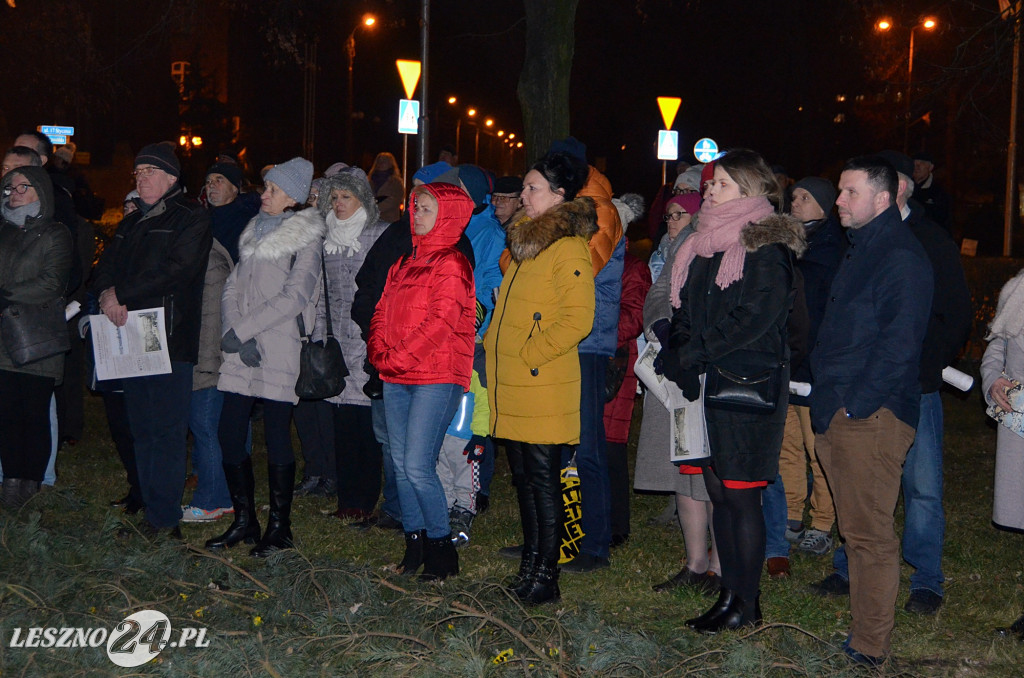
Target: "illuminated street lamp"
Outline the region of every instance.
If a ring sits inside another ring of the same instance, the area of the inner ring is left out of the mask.
[[[354,113],[353,94],[353,65],[355,53],[355,33],[360,28],[369,28],[375,25],[376,20],[373,15],[365,14],[360,21],[351,31],[346,40],[346,48],[348,59],[348,76],[347,80],[348,90],[346,128],[346,150],[350,155],[350,159],[354,158],[353,139],[353,117]]]
[[[922,17],[916,24],[911,26],[909,41],[905,123],[904,136],[904,153],[908,153],[909,143],[909,129],[911,122],[911,93],[913,78],[913,72],[915,31],[919,28],[929,31],[933,30],[939,25],[935,17]],[[893,28],[894,24],[890,18],[882,18],[874,25],[877,31],[886,32]]]

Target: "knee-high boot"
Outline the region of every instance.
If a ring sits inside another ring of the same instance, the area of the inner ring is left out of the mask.
[[[521,477],[516,480],[517,497],[524,540],[523,544],[519,572],[508,585],[519,599],[524,598],[532,587],[531,578],[539,556],[538,525],[536,507],[533,490],[526,477]]]
[[[270,508],[267,529],[259,543],[252,549],[251,554],[256,557],[265,557],[279,549],[293,548],[294,544],[290,525],[290,512],[293,498],[294,482],[296,463],[282,465],[268,464],[268,475],[270,495]]]
[[[559,468],[560,451],[558,446],[544,445],[530,445],[525,448],[527,477],[531,484],[536,518],[538,553],[530,579],[529,585],[520,597],[524,602],[535,604],[557,601],[560,597],[558,582],[558,564],[560,548],[560,535],[559,522],[562,502],[560,489]]]
[[[233,521],[226,531],[222,535],[207,540],[205,547],[211,549],[230,547],[240,542],[253,545],[260,539],[260,531],[254,499],[254,487],[255,483],[251,458],[247,456],[240,464],[222,464],[234,510]]]

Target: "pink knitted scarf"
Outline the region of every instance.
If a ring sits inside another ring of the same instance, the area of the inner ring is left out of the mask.
[[[708,258],[719,252],[724,253],[715,281],[722,290],[742,278],[745,255],[745,248],[740,242],[740,232],[747,224],[757,222],[773,213],[773,208],[765,196],[740,197],[713,207],[706,201],[697,216],[697,230],[682,245],[677,252],[672,267],[671,276],[670,299],[673,308],[679,308],[681,302],[679,293],[686,281],[691,263],[696,256]]]

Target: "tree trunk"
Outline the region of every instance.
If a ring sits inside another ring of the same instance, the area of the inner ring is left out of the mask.
[[[526,55],[518,86],[518,96],[523,113],[526,166],[546,152],[552,141],[568,136],[570,130],[569,101],[570,78],[574,51],[574,27],[576,10],[579,0],[524,0],[526,15]]]

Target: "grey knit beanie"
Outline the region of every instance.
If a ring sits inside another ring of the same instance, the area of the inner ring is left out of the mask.
[[[324,178],[317,203],[317,209],[324,217],[331,211],[331,194],[335,189],[349,191],[358,199],[367,214],[367,225],[377,223],[380,219],[379,208],[371,186],[364,171],[356,167],[351,167],[341,170],[332,176]]]
[[[308,197],[314,170],[311,162],[301,157],[297,157],[283,163],[276,165],[268,171],[265,177],[265,182],[273,182],[278,186],[290,197],[301,205],[305,203]]]

